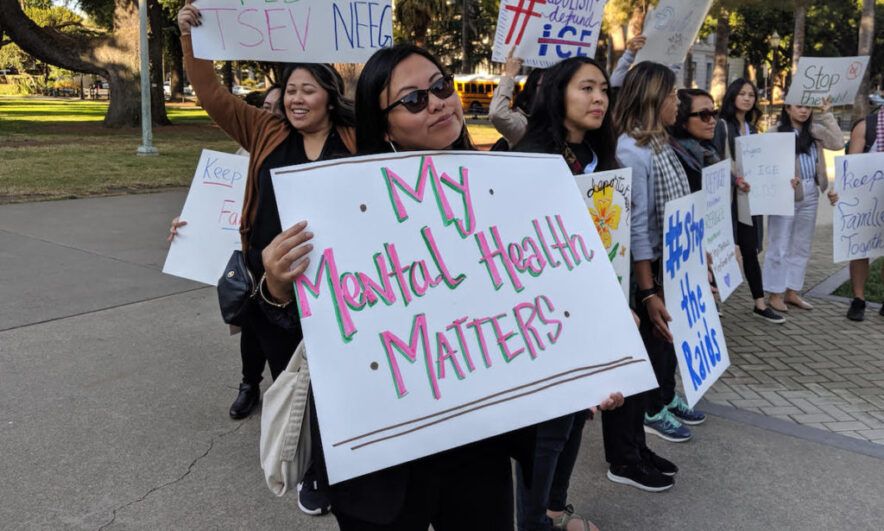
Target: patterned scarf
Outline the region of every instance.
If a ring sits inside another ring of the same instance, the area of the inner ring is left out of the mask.
[[[666,202],[691,194],[688,180],[684,170],[674,150],[668,142],[662,142],[654,137],[650,143],[653,152],[652,157],[652,167],[655,190],[655,200],[657,221],[662,230],[666,230],[663,223],[665,207]]]
[[[879,111],[878,113],[876,133],[877,145],[877,152],[884,152],[884,111]]]

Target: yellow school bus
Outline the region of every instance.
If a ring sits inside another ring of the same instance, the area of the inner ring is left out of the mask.
[[[473,74],[469,75],[455,75],[454,78],[455,87],[465,112],[474,114],[487,113],[494,93],[499,83],[500,76],[492,75],[486,75]],[[524,87],[525,76],[516,76],[515,95]]]

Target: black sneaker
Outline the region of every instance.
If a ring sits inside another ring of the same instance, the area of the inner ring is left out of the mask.
[[[852,301],[846,315],[847,319],[854,321],[860,322],[865,320],[865,315],[866,302],[862,299],[855,297]]]
[[[644,463],[657,469],[662,475],[673,477],[678,471],[678,467],[673,463],[666,459],[661,457],[653,452],[649,449],[645,448],[645,450],[641,452],[642,459]]]
[[[661,492],[670,489],[674,484],[674,479],[663,474],[655,468],[647,465],[643,463],[632,465],[622,465],[616,466],[612,465],[607,472],[607,477],[610,481],[621,484],[633,486],[639,489],[650,492]]]
[[[753,314],[757,317],[764,319],[771,323],[780,324],[784,323],[786,320],[783,316],[775,312],[772,308],[768,306],[763,310],[759,310],[757,307],[753,309]]]
[[[308,480],[305,475],[305,480],[297,485],[298,495],[298,506],[300,510],[306,514],[313,516],[321,516],[329,513],[331,508],[331,504],[326,493],[318,489],[318,484],[316,480]]]
[[[260,388],[258,384],[244,383],[240,384],[237,397],[231,406],[229,412],[230,417],[234,419],[242,419],[249,416],[251,413],[260,402]]]

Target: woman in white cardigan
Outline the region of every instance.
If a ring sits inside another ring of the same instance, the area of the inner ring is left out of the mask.
[[[814,233],[820,192],[826,192],[828,185],[823,149],[837,150],[843,147],[842,133],[831,111],[831,101],[827,99],[823,103],[820,115],[815,117],[812,109],[806,106],[786,105],[781,114],[777,132],[793,132],[796,136],[796,179],[794,216],[769,216],[768,229],[770,241],[763,266],[764,289],[769,293],[769,305],[779,312],[787,312],[787,305],[807,310],[814,307],[798,295],[803,287],[806,269],[809,260]]]

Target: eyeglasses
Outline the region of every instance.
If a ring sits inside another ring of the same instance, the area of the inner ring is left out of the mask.
[[[454,91],[453,76],[448,75],[440,78],[434,82],[426,89],[414,90],[382,110],[384,114],[388,113],[401,103],[410,113],[416,114],[426,109],[429,103],[429,93],[442,100],[446,99],[452,95]]]
[[[691,117],[699,117],[702,121],[707,122],[716,119],[718,115],[718,110],[709,110],[705,109],[700,111],[690,113],[686,116]]]

